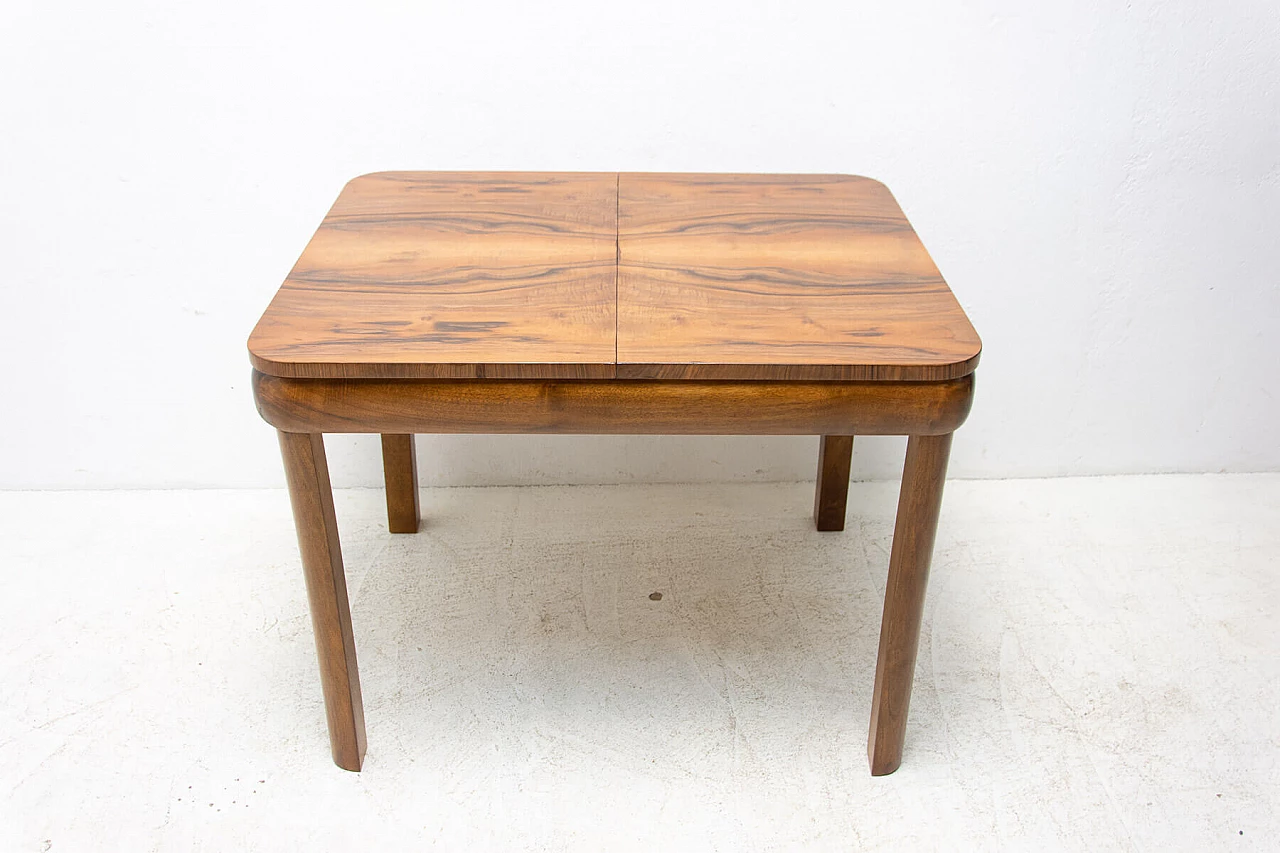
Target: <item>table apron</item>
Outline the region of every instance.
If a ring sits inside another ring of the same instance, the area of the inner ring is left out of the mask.
[[[964,422],[972,405],[974,375],[939,382],[548,380],[451,380],[295,379],[253,372],[252,382],[257,410],[266,421],[284,432],[325,433],[628,434],[784,435],[788,434],[939,435],[952,432]]]

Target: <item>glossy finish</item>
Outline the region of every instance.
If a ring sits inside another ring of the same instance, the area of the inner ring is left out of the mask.
[[[847,499],[854,435],[822,435],[820,441],[817,477],[815,491],[814,517],[816,529],[820,531],[843,531],[845,527]]]
[[[387,173],[362,176],[346,185],[248,340],[252,364],[263,373],[292,377],[577,378],[614,376],[615,352],[616,175],[607,174],[481,173]]]
[[[890,192],[874,179],[835,175],[664,175],[597,173],[387,172],[358,177],[345,187],[249,338],[250,362],[264,374],[296,378],[721,379],[938,381],[964,376],[975,368],[982,347],[976,333]]]
[[[621,174],[619,187],[618,378],[845,380],[943,380],[965,375],[976,367],[981,347],[977,334],[892,195],[884,185],[868,178],[834,175],[673,175]]]
[[[353,771],[360,769],[366,749],[365,724],[347,590],[323,439],[321,435],[280,432],[279,439],[295,521],[312,618],[333,759],[338,766]]]
[[[952,438],[948,435],[910,437],[907,448],[887,581],[872,705],[868,750],[872,775],[885,775],[896,771],[901,761],[926,591]]]
[[[892,773],[901,760],[924,598],[952,432],[965,421],[972,403],[980,340],[888,190],[873,180],[846,176],[445,173],[378,173],[349,183],[249,338],[255,404],[280,437],[311,604],[334,762],[358,770],[365,751],[364,721],[350,616],[322,433],[381,433],[390,531],[417,532],[419,514],[414,435],[420,433],[657,434],[808,434],[821,436],[814,514],[819,531],[844,529],[853,435],[906,434],[909,440],[885,600],[869,742],[872,773]]]

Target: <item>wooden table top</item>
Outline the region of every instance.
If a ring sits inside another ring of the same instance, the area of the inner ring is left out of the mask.
[[[978,336],[890,192],[877,181],[853,176],[679,174],[390,172],[361,176],[345,187],[249,338],[250,361],[263,374],[305,378],[403,378],[944,380],[972,373],[982,348]]]

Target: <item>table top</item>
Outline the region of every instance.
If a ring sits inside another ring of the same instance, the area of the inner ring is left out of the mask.
[[[304,378],[420,378],[892,380],[944,380],[972,373],[981,351],[979,337],[885,185],[867,178],[832,175],[386,172],[358,177],[345,187],[248,339],[251,362],[263,374]]]

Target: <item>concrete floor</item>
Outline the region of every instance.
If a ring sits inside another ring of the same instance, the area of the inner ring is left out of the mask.
[[[424,531],[415,537],[385,534],[380,491],[337,494],[364,687],[370,749],[362,775],[331,766],[304,592],[286,496],[280,492],[0,493],[0,850],[330,850],[487,849],[674,850],[901,849],[1276,850],[1280,844],[1280,476],[1253,475],[949,483],[936,553],[904,763],[897,775],[873,780],[866,771],[866,730],[896,484],[853,484],[847,532],[817,535],[810,525],[811,484],[451,489],[423,490]]]

